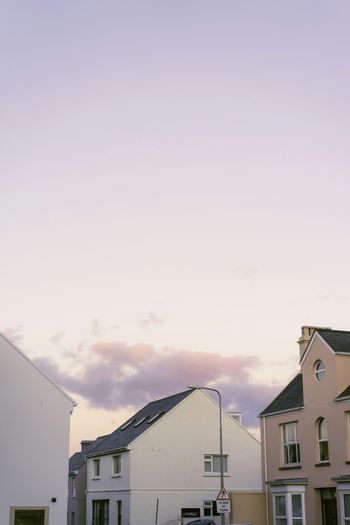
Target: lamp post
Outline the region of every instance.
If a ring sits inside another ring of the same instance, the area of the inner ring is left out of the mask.
[[[201,390],[206,390],[215,392],[218,396],[219,400],[219,433],[220,455],[220,488],[222,492],[224,489],[224,483],[223,460],[223,448],[222,425],[222,400],[220,392],[216,389],[202,386],[188,386],[189,389],[196,390],[196,389]],[[225,514],[221,512],[221,523],[224,524],[225,522]]]

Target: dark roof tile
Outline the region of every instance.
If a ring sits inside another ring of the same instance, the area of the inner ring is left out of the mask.
[[[301,409],[304,405],[303,394],[303,388],[302,375],[300,372],[282,391],[270,404],[269,406],[260,413],[260,416],[272,415],[272,414]]]
[[[149,403],[128,420],[91,450],[87,454],[88,457],[107,453],[116,450],[125,448],[145,431],[184,399],[192,393],[192,389],[167,397]]]
[[[96,439],[97,440],[92,441],[90,445],[86,445],[83,450],[77,452],[70,457],[69,462],[69,472],[74,472],[78,470],[86,461],[86,455],[90,452],[100,443],[108,436],[104,435],[106,436],[101,436]]]
[[[346,331],[326,329],[318,329],[317,331],[329,346],[337,353],[350,353],[350,332]]]
[[[350,398],[350,385],[348,386],[347,386],[345,390],[334,399],[337,401],[339,401],[343,399]]]

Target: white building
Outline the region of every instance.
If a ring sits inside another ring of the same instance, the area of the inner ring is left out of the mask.
[[[69,422],[74,403],[70,398],[46,377],[28,358],[4,337],[0,333],[0,463],[1,467],[0,486],[0,525],[28,524],[33,525],[61,525],[66,522],[69,431]]]
[[[220,522],[220,518],[216,510],[216,500],[220,487],[219,424],[218,404],[202,390],[188,390],[183,392],[148,404],[113,433],[100,441],[88,455],[87,476],[87,525],[160,525],[170,522],[178,523],[179,518],[194,518],[198,516],[214,516],[215,521]],[[238,421],[223,410],[222,417],[225,488],[229,491],[255,492],[261,490],[260,443],[242,427]]]

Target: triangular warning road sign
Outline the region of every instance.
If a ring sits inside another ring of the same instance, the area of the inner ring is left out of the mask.
[[[217,497],[217,500],[229,500],[230,498],[228,493],[225,488],[222,488],[219,493]]]

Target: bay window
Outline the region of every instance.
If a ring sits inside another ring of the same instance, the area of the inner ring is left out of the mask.
[[[306,525],[305,515],[304,496],[305,490],[305,486],[289,486],[278,486],[272,487],[273,505],[273,525]]]

